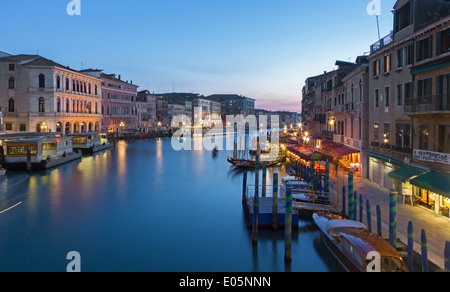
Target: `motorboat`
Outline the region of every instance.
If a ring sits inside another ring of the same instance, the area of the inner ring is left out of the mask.
[[[375,270],[382,272],[408,272],[408,268],[402,258],[390,244],[377,234],[370,233],[365,225],[359,222],[352,220],[346,220],[340,215],[323,212],[313,213],[313,220],[319,228],[324,242],[330,251],[347,272],[368,272],[373,271],[373,264],[377,259],[372,256],[377,254],[379,266],[375,266]]]

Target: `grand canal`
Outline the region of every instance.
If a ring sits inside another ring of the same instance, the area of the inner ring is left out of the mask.
[[[260,231],[258,246],[252,247],[251,232],[247,226],[241,201],[243,172],[233,168],[225,159],[230,152],[222,151],[214,158],[209,151],[174,151],[170,139],[120,143],[115,148],[48,171],[32,173],[10,172],[0,182],[0,271],[65,271],[69,261],[65,258],[70,251],[77,251],[81,256],[81,271],[233,272],[340,271],[340,267],[321,241],[319,232],[312,221],[305,220],[300,222],[300,230],[293,232],[292,254],[293,260],[289,267],[284,265],[284,231]],[[254,175],[250,172],[249,181],[254,181]],[[271,169],[268,176],[280,169]]]

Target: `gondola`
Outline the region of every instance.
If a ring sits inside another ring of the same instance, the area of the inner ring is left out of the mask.
[[[256,168],[256,164],[255,160],[235,159],[230,155],[227,160],[230,163],[237,167],[250,169],[252,168]],[[266,167],[271,167],[275,166],[281,162],[280,158],[274,161],[259,161],[259,168],[262,168],[265,162]]]

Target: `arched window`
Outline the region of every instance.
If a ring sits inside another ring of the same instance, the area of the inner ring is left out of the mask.
[[[70,90],[70,81],[67,77],[66,80],[66,90]]]
[[[88,87],[88,94],[91,95],[91,85],[89,82]]]
[[[98,114],[98,103],[95,103],[95,114]]]
[[[58,113],[61,112],[61,100],[62,99],[58,98],[57,103],[57,111]]]
[[[73,100],[72,113],[75,113],[76,111],[76,102],[77,101]]]
[[[39,97],[39,111],[40,113],[44,113],[45,111],[45,100],[42,96],[40,99]]]
[[[66,101],[66,112],[68,113],[70,110],[70,102],[68,98]]]
[[[74,80],[72,80],[72,91],[76,91],[76,81]]]
[[[39,77],[39,88],[45,88],[45,76],[44,74],[40,74]]]
[[[76,91],[79,92],[80,92],[80,84],[78,80],[76,83],[77,84],[77,88]]]
[[[8,81],[8,89],[15,89],[15,81],[14,77],[10,77]]]
[[[95,86],[95,94],[97,97],[98,93],[98,88],[96,84]]]
[[[71,132],[71,125],[68,121],[65,125],[65,134],[70,134]]]
[[[57,76],[56,83],[56,85],[57,89],[61,89],[61,80],[60,76]]]
[[[15,102],[13,98],[10,98],[8,102],[8,112],[12,113],[15,112]]]

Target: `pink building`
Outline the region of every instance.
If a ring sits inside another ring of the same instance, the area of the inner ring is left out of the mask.
[[[137,116],[137,90],[139,86],[135,85],[131,82],[125,81],[122,80],[120,75],[116,76],[115,74],[104,74],[102,70],[98,70],[88,69],[81,72],[101,79],[102,98],[102,103],[103,125],[102,130],[112,132],[119,134],[134,133],[139,128]]]

